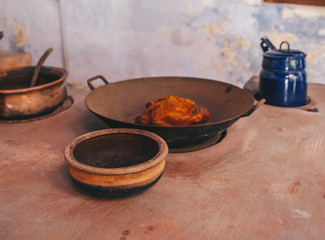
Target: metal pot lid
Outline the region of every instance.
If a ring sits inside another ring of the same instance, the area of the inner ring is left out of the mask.
[[[274,58],[286,58],[291,57],[302,58],[306,57],[306,54],[301,51],[297,50],[291,50],[290,47],[289,43],[285,41],[284,41],[280,44],[280,48],[279,50],[273,49],[268,51],[264,53],[264,56]],[[287,45],[287,49],[282,49],[283,44],[285,44]]]
[[[264,52],[264,57],[275,58],[281,58],[281,59],[290,57],[291,58],[305,58],[306,56],[307,55],[303,52],[298,50],[292,50],[290,49],[290,45],[287,41],[283,41],[280,45],[280,49],[276,49],[272,43],[266,38],[261,38],[262,42],[261,41],[261,46]],[[285,46],[282,45],[286,45],[286,49]]]

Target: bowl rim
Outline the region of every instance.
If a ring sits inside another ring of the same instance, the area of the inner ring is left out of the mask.
[[[82,135],[78,137],[73,140],[65,147],[64,152],[64,156],[69,165],[82,171],[95,174],[106,175],[132,174],[133,173],[140,172],[153,167],[157,165],[162,161],[166,159],[168,152],[168,146],[166,142],[161,137],[154,133],[144,130],[140,129],[120,128],[115,128],[111,129],[107,129],[90,132]],[[154,157],[147,161],[136,165],[126,167],[112,168],[103,168],[91,166],[80,162],[75,158],[74,154],[74,150],[78,145],[87,140],[95,138],[101,136],[109,135],[112,134],[126,134],[141,135],[149,138],[155,141],[158,145],[158,151]]]
[[[0,93],[9,95],[10,94],[16,95],[17,94],[24,94],[49,88],[62,83],[65,84],[65,82],[68,76],[68,71],[65,69],[60,67],[48,66],[42,66],[40,72],[43,70],[50,71],[48,72],[59,74],[58,71],[61,74],[59,78],[53,81],[41,85],[37,85],[32,87],[23,88],[15,89],[0,89]],[[29,71],[33,72],[36,67],[37,66],[25,66],[21,67],[15,67],[0,71],[0,78],[5,77],[9,74],[13,72],[25,71]]]

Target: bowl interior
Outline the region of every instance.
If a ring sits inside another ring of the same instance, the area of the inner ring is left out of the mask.
[[[5,76],[0,77],[0,90],[9,90],[22,89],[29,88],[32,77],[35,67],[25,67],[27,68],[22,68],[14,70],[8,71]],[[63,77],[64,73],[63,71],[53,71],[52,72],[53,68],[47,67],[42,67],[40,71],[36,86],[42,85],[44,84],[53,82]]]
[[[110,134],[104,135],[94,137],[81,142],[74,148],[73,154],[76,160],[85,165],[102,168],[119,168],[137,165],[145,162],[153,158],[159,151],[159,146],[156,141],[146,136],[128,133],[114,133]]]

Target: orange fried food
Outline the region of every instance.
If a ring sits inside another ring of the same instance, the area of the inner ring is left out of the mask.
[[[150,125],[165,126],[185,126],[209,120],[210,116],[210,112],[205,108],[196,105],[195,102],[189,99],[177,97],[178,96],[165,96],[153,101],[146,103],[146,109],[144,113],[137,117],[136,116],[135,122],[138,123]]]

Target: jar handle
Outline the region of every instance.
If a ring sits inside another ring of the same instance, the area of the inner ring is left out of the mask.
[[[283,44],[287,44],[287,50],[285,51],[290,51],[290,46],[288,42],[287,41],[283,41],[282,43],[281,41],[280,48],[279,50],[282,51],[282,46]]]
[[[269,49],[273,50],[277,49],[275,47],[267,37],[263,38],[261,38],[261,42],[260,45],[264,53],[265,52],[269,50]]]

